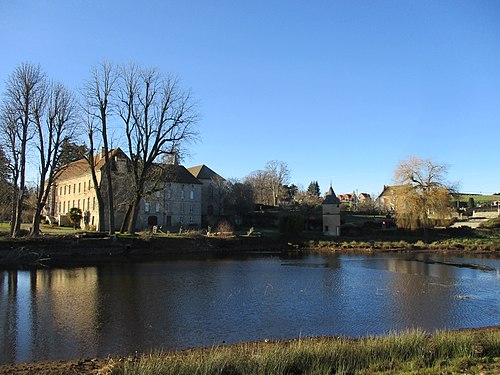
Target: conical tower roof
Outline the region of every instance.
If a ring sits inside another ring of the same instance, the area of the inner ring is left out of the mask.
[[[340,200],[339,199],[336,195],[331,185],[328,191],[325,196],[325,198],[323,202],[323,204],[340,204]]]

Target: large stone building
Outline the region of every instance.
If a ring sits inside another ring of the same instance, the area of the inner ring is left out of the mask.
[[[189,172],[202,183],[202,196],[201,209],[202,223],[205,225],[215,225],[221,216],[225,215],[224,208],[224,198],[227,193],[226,184],[226,180],[211,169],[205,165],[195,166],[187,169]]]
[[[144,197],[141,201],[137,221],[137,229],[149,228],[155,225],[163,227],[165,230],[201,226],[202,222],[202,214],[206,215],[214,210],[211,206],[209,176],[219,176],[205,165],[198,170],[199,179],[184,167],[176,164],[162,165],[165,170],[163,179],[156,184],[154,192]],[[50,199],[46,209],[47,215],[56,217],[60,225],[67,224],[67,214],[72,207],[81,208],[83,215],[81,228],[106,230],[109,217],[105,216],[105,223],[99,223],[99,210],[90,168],[86,160],[82,159],[63,166],[57,174],[51,190]],[[114,199],[115,230],[119,229],[125,216],[126,211],[129,206],[133,183],[130,159],[121,149],[117,148],[109,151],[109,159],[112,164],[111,169]],[[105,204],[107,204],[107,190],[105,174],[105,159],[102,149],[99,154],[95,156],[96,174]],[[109,210],[105,207],[105,215]]]
[[[49,202],[45,209],[49,216],[55,216],[61,226],[67,223],[67,214],[71,208],[75,207],[81,209],[83,214],[82,226],[88,229],[99,228],[99,208],[89,165],[85,158],[62,166],[56,175],[51,189]],[[109,151],[109,159],[111,164],[112,182],[114,186],[115,201],[120,198],[128,195],[130,168],[129,159],[121,149],[117,148]],[[95,168],[97,180],[103,197],[107,197],[107,185],[105,175],[105,161],[103,148],[95,157]],[[115,204],[115,222],[118,227],[124,216],[126,208],[124,204]],[[106,215],[108,211],[105,206]]]
[[[145,228],[154,225],[162,226],[166,229],[184,227],[197,227],[201,226],[202,209],[202,183],[197,179],[183,166],[174,164],[166,166],[165,180],[160,184],[160,189],[146,197],[142,200],[137,222],[139,228]]]

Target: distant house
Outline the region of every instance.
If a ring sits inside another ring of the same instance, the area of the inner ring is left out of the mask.
[[[227,194],[226,185],[226,180],[207,166],[205,165],[199,165],[187,169],[192,175],[202,183],[202,192],[201,213],[202,223],[210,225],[214,225],[220,217],[224,215],[224,200]]]
[[[391,211],[391,212],[395,210],[397,194],[401,189],[405,185],[400,185],[390,186],[384,185],[383,190],[377,198],[376,203],[379,209],[385,211]]]
[[[337,196],[339,200],[341,203],[354,204],[357,202],[357,198],[355,193],[347,193],[345,194],[340,194]]]
[[[337,196],[341,203],[352,205],[360,203],[367,203],[372,201],[370,194],[366,193],[361,193],[357,195],[357,194],[353,192],[353,193],[340,194],[338,195]]]
[[[370,203],[372,200],[371,195],[367,193],[360,193],[357,198],[359,203],[363,204],[366,203]]]

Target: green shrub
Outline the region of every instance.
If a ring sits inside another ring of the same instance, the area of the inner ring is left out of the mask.
[[[305,220],[303,216],[299,214],[295,213],[291,213],[283,216],[280,218],[279,229],[280,233],[288,237],[292,237],[298,235],[303,231]]]

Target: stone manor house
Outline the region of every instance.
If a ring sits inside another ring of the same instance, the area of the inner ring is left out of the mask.
[[[223,212],[221,205],[214,196],[215,185],[223,178],[205,165],[198,166],[188,169],[174,162],[163,166],[166,171],[163,178],[156,185],[153,193],[145,197],[141,201],[137,222],[137,229],[149,228],[154,225],[161,226],[165,230],[200,226],[214,223]],[[81,227],[88,229],[99,228],[98,201],[97,201],[90,168],[86,160],[82,159],[63,166],[58,172],[50,192],[49,201],[46,208],[47,215],[54,218],[61,226],[68,223],[67,214],[71,208],[76,207],[82,210],[83,216]],[[120,228],[129,204],[132,184],[132,170],[129,158],[119,147],[109,151],[114,199],[114,210],[116,231]],[[103,148],[95,157],[96,175],[106,206],[107,202],[107,185],[105,175],[105,161]],[[101,230],[107,229],[108,217],[106,216],[104,226]],[[107,206],[104,213],[107,215]]]

